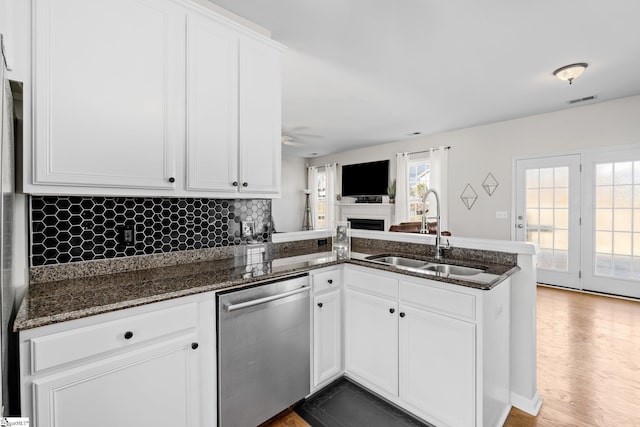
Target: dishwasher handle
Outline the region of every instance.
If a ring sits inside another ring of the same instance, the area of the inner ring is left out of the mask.
[[[225,310],[229,312],[254,306],[283,298],[305,292],[310,290],[310,286],[304,286],[303,288],[296,289],[279,294],[269,296],[236,304],[225,304],[224,306]]]

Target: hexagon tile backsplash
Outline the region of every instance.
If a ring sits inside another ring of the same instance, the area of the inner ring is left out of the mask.
[[[269,242],[271,235],[271,200],[266,199],[246,200],[230,200],[195,198],[168,198],[31,196],[31,265],[36,266],[149,254],[206,248],[231,246],[249,242]],[[124,226],[132,226],[135,242],[131,247],[124,244],[122,238]],[[241,225],[243,221],[255,222],[255,231],[253,237],[242,237]]]

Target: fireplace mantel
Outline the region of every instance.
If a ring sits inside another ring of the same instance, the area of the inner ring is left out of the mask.
[[[383,203],[344,203],[338,205],[340,209],[340,217],[342,221],[346,221],[350,218],[384,220],[384,231],[388,230],[393,223],[395,214],[395,204]]]

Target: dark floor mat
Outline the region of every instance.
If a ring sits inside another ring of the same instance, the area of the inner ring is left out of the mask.
[[[418,420],[412,416],[371,393],[345,378],[342,378],[328,386],[295,407],[295,412],[313,427],[372,427],[376,426],[393,427],[416,427],[431,426]]]

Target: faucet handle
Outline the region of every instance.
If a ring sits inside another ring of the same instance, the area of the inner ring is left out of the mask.
[[[437,258],[444,256],[445,251],[447,251],[451,249],[451,245],[450,244],[449,239],[446,239],[446,244],[440,244],[437,248],[436,253],[437,251]]]

